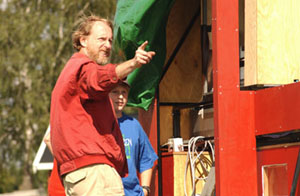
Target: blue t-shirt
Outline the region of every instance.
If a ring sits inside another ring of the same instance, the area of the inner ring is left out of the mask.
[[[129,172],[128,176],[126,178],[122,178],[125,194],[127,196],[142,196],[144,195],[142,187],[140,185],[139,180],[137,175],[137,171],[140,173],[153,167],[154,161],[158,159],[156,154],[152,147],[150,142],[141,125],[136,119],[124,114],[118,121],[122,134],[124,142],[125,149],[127,160]]]

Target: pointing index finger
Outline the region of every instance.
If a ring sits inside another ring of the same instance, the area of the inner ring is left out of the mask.
[[[141,45],[140,44],[139,49],[145,50],[146,47],[148,43],[148,41],[146,41]]]

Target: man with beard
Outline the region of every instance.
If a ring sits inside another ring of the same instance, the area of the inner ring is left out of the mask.
[[[96,16],[89,16],[82,21],[77,29],[72,36],[73,46],[77,51],[68,61],[61,73],[52,92],[50,116],[51,136],[51,143],[53,150],[53,154],[58,164],[58,170],[64,184],[66,195],[124,195],[123,187],[121,177],[127,176],[128,170],[123,141],[119,126],[114,112],[113,107],[108,95],[111,89],[113,88],[130,73],[141,66],[150,62],[155,53],[152,51],[145,51],[147,40],[137,49],[134,57],[127,61],[117,65],[111,64],[107,64],[111,53],[113,37],[113,26],[111,22]]]

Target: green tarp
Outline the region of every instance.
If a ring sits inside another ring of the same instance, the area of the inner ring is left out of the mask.
[[[145,41],[148,40],[148,45],[146,48],[147,51],[155,51],[156,55],[149,64],[145,65],[131,73],[127,78],[131,86],[131,89],[129,94],[128,105],[143,108],[147,111],[154,98],[156,89],[158,86],[166,55],[166,26],[170,10],[175,0],[118,0],[114,24],[114,30],[115,48],[123,53],[126,59],[130,59],[134,57],[136,49]]]

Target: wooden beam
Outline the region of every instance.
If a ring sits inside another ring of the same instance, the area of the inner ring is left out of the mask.
[[[294,130],[300,129],[300,122],[299,118],[300,114],[300,83],[295,83],[293,84],[285,85],[256,91],[255,98],[255,129],[256,135],[260,135]]]
[[[215,148],[216,162],[216,196],[247,195],[257,195],[257,186],[256,147],[254,129],[254,93],[250,91],[241,92],[239,84],[239,23],[238,18],[239,0],[212,0],[212,25],[213,61],[214,107]]]

